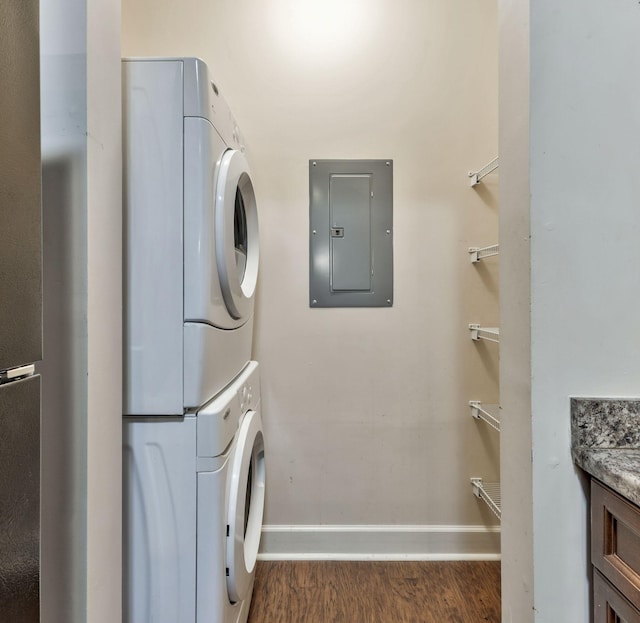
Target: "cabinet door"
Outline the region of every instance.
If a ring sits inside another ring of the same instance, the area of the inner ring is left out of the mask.
[[[39,64],[39,5],[37,0],[2,0],[0,6],[0,113],[0,370],[41,360],[42,307],[41,282],[41,182]]]
[[[640,623],[640,612],[633,607],[619,592],[608,583],[598,571],[594,569],[594,623]]]
[[[591,492],[592,560],[595,566],[636,608],[640,609],[640,509],[596,481],[592,479]]]

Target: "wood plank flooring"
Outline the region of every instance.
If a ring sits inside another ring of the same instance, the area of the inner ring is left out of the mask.
[[[258,562],[253,597],[248,623],[500,623],[500,562],[379,562],[287,561],[283,562]]]

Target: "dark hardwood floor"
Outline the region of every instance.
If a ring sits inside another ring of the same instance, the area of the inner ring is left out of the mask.
[[[500,623],[500,562],[319,562],[258,562],[249,623]]]

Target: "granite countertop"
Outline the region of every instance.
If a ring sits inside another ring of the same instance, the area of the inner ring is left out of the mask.
[[[572,456],[575,463],[588,473],[640,507],[640,400],[634,399],[625,400],[617,399],[581,398],[571,398],[571,409]]]

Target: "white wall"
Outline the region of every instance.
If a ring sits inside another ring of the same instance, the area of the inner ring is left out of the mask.
[[[128,0],[123,3],[123,51],[125,55],[198,55],[208,61],[246,136],[258,196],[261,221],[262,260],[256,316],[256,357],[261,361],[268,467],[267,523],[279,525],[404,524],[461,526],[494,523],[490,514],[470,493],[469,476],[498,477],[498,437],[469,418],[468,399],[497,400],[497,348],[470,342],[467,323],[497,324],[497,261],[475,269],[468,261],[467,246],[495,243],[497,234],[496,177],[477,191],[468,188],[466,171],[486,165],[497,153],[497,17],[494,3],[474,0],[385,1],[191,0],[185,2]],[[308,160],[314,158],[392,158],[394,162],[395,303],[392,309],[308,309]]]
[[[44,359],[39,368],[43,375],[42,432],[42,621],[48,623],[112,623],[121,619],[121,279],[120,16],[119,1],[53,0],[41,3],[41,59],[42,91],[44,278]]]
[[[500,399],[502,410],[501,435],[501,484],[502,506],[501,526],[502,566],[502,622],[507,623],[530,623],[534,618],[532,477],[531,456],[531,391],[530,268],[529,115],[530,101],[529,78],[529,4],[520,0],[500,0],[499,14],[500,18],[499,104],[500,118],[499,142],[500,162],[500,329]]]
[[[635,79],[640,69],[640,8],[637,3],[611,3],[571,0],[560,4],[549,0],[530,4],[530,67],[526,53],[518,56],[521,73],[529,76],[530,129],[522,135],[530,157],[529,179],[518,177],[515,183],[530,184],[530,205],[517,204],[514,209],[530,219],[531,237],[531,361],[532,469],[529,456],[510,457],[523,476],[533,470],[533,541],[527,528],[511,550],[505,543],[505,565],[518,567],[517,555],[533,556],[534,611],[502,620],[581,623],[589,620],[587,504],[582,481],[570,458],[569,396],[637,396],[640,383],[640,335],[637,329],[637,311],[640,299],[636,270],[640,262],[640,214],[638,210],[640,151],[637,139],[640,128],[640,87]],[[506,606],[517,604],[523,593],[517,576],[502,593]],[[506,1],[501,18],[505,29],[517,28]],[[522,44],[513,41],[500,52],[510,59]],[[505,290],[500,293],[504,302],[519,294]],[[525,427],[525,412],[514,414]],[[527,278],[528,267],[521,265],[522,277]],[[501,157],[509,157],[514,151],[501,151]],[[524,362],[514,359],[516,367]]]
[[[122,528],[122,423],[122,221],[121,216],[122,194],[121,93],[120,49],[121,17],[119,0],[87,0],[87,310],[87,392],[88,396],[87,429],[87,606],[86,621],[93,623],[113,623],[121,620],[122,562],[121,558]]]

